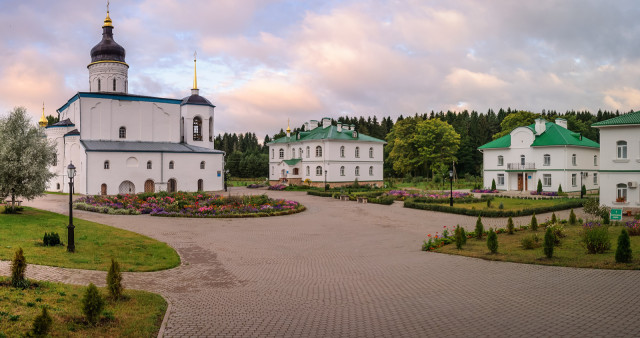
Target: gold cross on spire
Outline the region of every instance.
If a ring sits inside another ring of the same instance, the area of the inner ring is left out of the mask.
[[[109,13],[109,10],[110,2],[111,1],[107,0],[107,13]]]
[[[197,86],[197,78],[196,65],[197,53],[198,52],[194,51],[194,76],[193,85],[193,89],[198,89]]]

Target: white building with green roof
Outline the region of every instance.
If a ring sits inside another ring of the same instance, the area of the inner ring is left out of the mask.
[[[613,208],[633,209],[640,208],[640,190],[637,185],[640,180],[640,111],[637,111],[593,124],[592,127],[598,128],[600,132],[601,152],[601,159],[600,174],[601,178],[600,193],[600,203]]]
[[[362,134],[355,130],[355,125],[331,125],[331,118],[323,118],[320,123],[315,120],[305,123],[304,130],[293,134],[287,129],[287,135],[269,143],[269,179],[271,183],[301,184],[306,182],[315,186],[323,186],[327,184],[334,186],[341,186],[351,184],[357,180],[359,184],[383,185],[383,149],[385,141]]]
[[[509,134],[488,143],[478,148],[483,154],[483,174],[485,187],[490,187],[495,179],[497,189],[507,191],[511,190],[528,191],[536,191],[539,179],[542,183],[543,191],[558,191],[560,184],[564,192],[580,191],[582,184],[589,190],[598,188],[600,184],[598,175],[599,161],[599,144],[567,129],[567,121],[563,119],[556,119],[556,123],[550,122],[543,119],[536,119],[534,124],[516,128]]]

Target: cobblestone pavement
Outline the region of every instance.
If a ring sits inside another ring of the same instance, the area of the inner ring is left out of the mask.
[[[309,208],[303,213],[279,217],[235,219],[196,219],[105,215],[79,211],[73,213],[77,217],[135,231],[168,243],[180,253],[183,265],[174,269],[156,272],[123,274],[125,287],[161,293],[172,306],[162,335],[169,337],[179,336],[358,337],[490,336],[640,336],[640,321],[636,320],[640,309],[640,273],[636,271],[613,271],[551,267],[487,261],[420,251],[421,243],[426,234],[441,230],[443,225],[461,224],[471,230],[477,218],[402,208],[400,203],[389,206],[348,202],[310,196],[296,192],[268,192],[272,196],[298,200]],[[104,286],[105,272],[76,270],[30,265],[27,272],[30,278],[81,284],[92,282]],[[66,208],[64,196],[48,195],[27,205],[63,213]],[[484,219],[485,226],[505,225],[505,219]],[[9,275],[9,262],[0,262],[0,274]],[[237,194],[266,192],[234,188]],[[528,222],[529,217],[515,219],[516,224]],[[551,216],[545,214],[538,217],[540,223]],[[560,212],[561,217],[567,217],[569,212]]]

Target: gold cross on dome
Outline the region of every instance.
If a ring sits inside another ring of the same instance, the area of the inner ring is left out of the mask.
[[[107,1],[107,12],[109,12],[110,1],[108,0]]]

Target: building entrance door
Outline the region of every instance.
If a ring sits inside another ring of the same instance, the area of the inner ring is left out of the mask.
[[[520,173],[519,175],[518,173],[518,190],[521,191],[523,190],[523,184],[524,178],[524,174]]]
[[[153,193],[155,189],[154,181],[152,180],[147,180],[146,182],[145,180],[144,192],[147,193]]]
[[[122,194],[135,194],[135,187],[133,183],[129,181],[124,181],[120,184],[119,189],[119,193]]]
[[[106,195],[107,193],[107,186],[106,184],[102,184],[101,187],[101,195]]]

